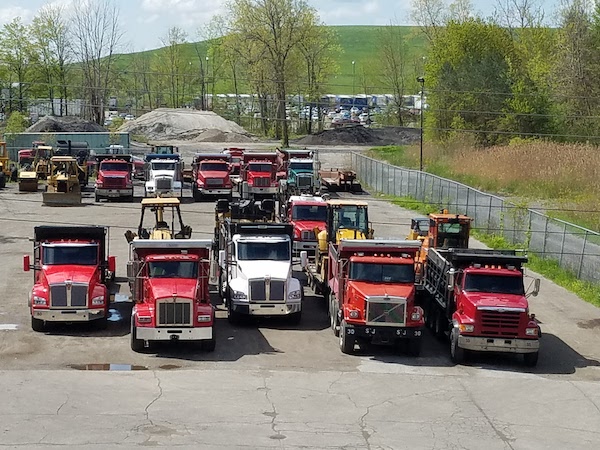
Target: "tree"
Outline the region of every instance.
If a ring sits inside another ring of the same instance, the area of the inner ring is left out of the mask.
[[[264,51],[264,62],[268,64],[270,77],[275,86],[276,108],[276,137],[281,138],[283,147],[289,146],[289,135],[286,114],[288,68],[293,51],[298,48],[299,43],[305,41],[309,33],[316,25],[315,20],[317,16],[315,10],[302,0],[233,0],[227,7],[230,19],[229,31],[239,36],[248,45],[255,45]]]
[[[108,90],[114,77],[113,68],[115,61],[117,49],[122,37],[122,33],[119,27],[118,8],[109,0],[75,0],[73,7],[73,24],[74,50],[82,71],[82,94],[85,100],[84,116],[100,124],[104,124],[104,113]]]
[[[165,75],[166,81],[168,88],[168,96],[170,100],[170,106],[177,108],[183,105],[183,98],[185,91],[186,77],[189,72],[189,61],[184,57],[182,44],[187,43],[187,34],[181,29],[175,26],[170,28],[167,34],[161,41],[164,47],[161,51],[160,64],[162,67],[162,71]]]
[[[56,91],[60,97],[59,115],[68,114],[67,100],[71,57],[71,45],[66,18],[63,5],[58,4],[48,4],[41,8],[32,23],[32,32],[37,50],[40,57],[41,70],[43,74],[46,87],[51,106],[51,113],[55,115],[54,100]]]
[[[390,23],[390,25],[380,28],[378,35],[378,48],[379,58],[381,62],[381,73],[382,85],[387,89],[391,91],[397,110],[397,117],[398,123],[401,127],[403,123],[402,111],[403,97],[405,90],[405,82],[407,62],[407,57],[406,44],[401,28]]]
[[[37,62],[37,56],[31,38],[29,29],[22,23],[20,18],[16,17],[12,22],[5,24],[0,32],[0,58],[4,63],[6,67],[11,90],[9,101],[9,110],[13,111],[12,102],[12,87],[16,86],[17,90],[18,104],[18,111],[23,112],[27,111],[26,98],[28,93],[35,73],[34,69]]]
[[[412,0],[411,17],[414,22],[419,26],[426,37],[430,41],[434,40],[446,22],[447,14],[445,2],[444,0]]]

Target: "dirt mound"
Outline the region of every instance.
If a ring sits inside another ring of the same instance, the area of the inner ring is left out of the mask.
[[[106,132],[108,130],[96,123],[71,116],[61,117],[45,116],[27,129],[26,132]]]
[[[325,130],[317,134],[309,135],[295,141],[296,144],[303,145],[342,145],[346,144],[379,146],[384,145],[400,145],[412,143],[419,139],[420,135],[420,130],[416,129],[401,127],[369,128],[358,125],[354,126]]]
[[[246,139],[250,139],[250,134],[234,122],[227,120],[211,111],[200,111],[188,109],[179,109],[159,108],[143,115],[134,120],[126,122],[120,127],[119,131],[143,136],[150,140],[171,141],[217,142],[242,142]]]

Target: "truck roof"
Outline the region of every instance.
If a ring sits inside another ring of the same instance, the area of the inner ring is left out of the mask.
[[[184,240],[174,239],[163,240],[145,239],[141,239],[137,240],[133,240],[129,243],[132,249],[191,249],[195,248],[202,249],[210,249],[212,245],[212,240],[205,239],[203,240],[194,240],[188,239]]]
[[[159,197],[155,198],[143,198],[140,203],[144,206],[176,206],[180,205],[180,201],[178,198],[170,197]]]
[[[322,197],[318,196],[307,196],[299,195],[297,196],[290,196],[288,200],[289,203],[293,203],[292,202],[300,204],[319,204],[326,205],[325,201]]]
[[[343,199],[329,199],[331,200],[327,200],[327,203],[334,206],[350,206],[354,205],[359,206],[368,206],[368,202],[359,200]]]
[[[382,239],[341,239],[338,247],[339,251],[346,251],[359,252],[363,251],[374,252],[400,252],[402,251],[413,252],[421,248],[421,241],[419,240]]]
[[[230,161],[231,157],[231,155],[226,153],[195,153],[193,157],[193,162],[196,163],[203,161],[209,160]]]
[[[452,262],[453,264],[464,268],[474,264],[487,265],[499,265],[506,266],[510,265],[519,268],[528,261],[528,257],[523,254],[517,254],[516,250],[475,249],[430,249],[428,253],[437,254]]]

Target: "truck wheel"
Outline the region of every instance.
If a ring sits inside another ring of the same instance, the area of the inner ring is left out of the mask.
[[[415,357],[421,356],[420,355],[422,347],[422,339],[420,338],[411,338],[407,343],[407,351],[408,355]]]
[[[137,339],[135,324],[135,320],[132,316],[130,334],[131,340],[130,345],[131,343],[131,349],[135,352],[143,352],[144,348],[144,341],[140,339]]]
[[[340,332],[339,327],[337,309],[335,303],[335,299],[332,293],[330,293],[329,298],[329,309],[330,325],[333,332],[336,337],[338,337]]]
[[[450,354],[452,362],[457,363],[455,364],[460,364],[464,361],[465,357],[465,351],[463,348],[459,347],[458,343],[459,333],[457,328],[453,328],[451,332],[450,341]]]
[[[534,367],[536,366],[538,361],[539,353],[537,350],[536,352],[530,353],[524,353],[523,356],[524,362],[526,366],[530,367]]]
[[[106,330],[108,326],[108,318],[106,317],[102,318],[95,321],[95,328],[98,330]]]
[[[32,330],[37,332],[41,332],[45,331],[45,325],[43,320],[37,319],[33,317],[31,317],[31,324]]]
[[[290,314],[289,319],[289,320],[292,325],[296,325],[300,324],[302,315],[302,311]]]
[[[438,338],[444,338],[446,330],[445,324],[446,320],[441,311],[437,310],[434,314],[433,323],[433,329],[434,335]]]
[[[100,202],[100,198],[98,194],[95,194],[95,202]]]
[[[227,302],[228,320],[230,324],[235,325],[240,324],[241,320],[240,314],[234,311],[233,312],[233,307],[232,302],[229,296],[228,295]]]
[[[354,351],[355,339],[350,337],[347,333],[346,322],[343,320],[340,327],[339,336],[339,340],[340,350],[345,354],[352,354]]]

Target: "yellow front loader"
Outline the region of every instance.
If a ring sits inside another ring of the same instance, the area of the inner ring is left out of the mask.
[[[79,181],[79,175],[77,162],[75,158],[68,156],[56,156],[51,158],[50,163],[50,174],[48,180],[47,190],[43,194],[43,204],[50,206],[72,206],[81,205],[82,202],[81,189]]]

